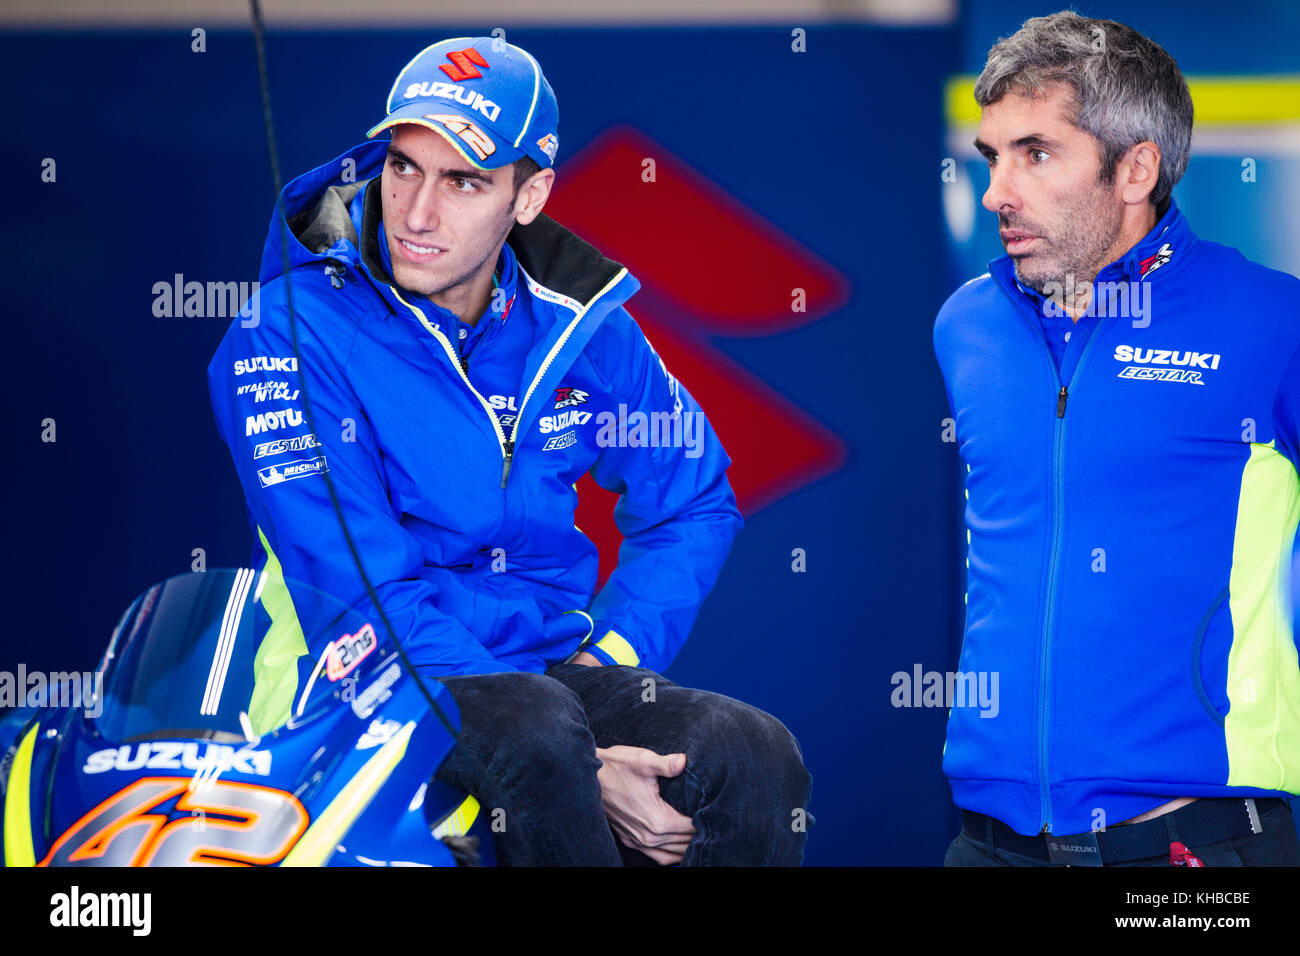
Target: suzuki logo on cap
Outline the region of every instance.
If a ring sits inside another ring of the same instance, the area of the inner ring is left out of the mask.
[[[482,74],[475,68],[476,65],[485,68],[489,68],[489,64],[475,48],[471,47],[458,51],[449,52],[446,56],[452,62],[451,66],[444,64],[439,67],[454,81],[459,82],[473,78],[481,78]]]

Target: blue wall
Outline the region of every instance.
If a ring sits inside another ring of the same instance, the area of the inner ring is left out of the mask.
[[[994,35],[1015,30],[1021,4],[971,4],[966,22],[946,29],[809,28],[808,53],[792,54],[788,28],[520,29],[507,37],[537,55],[561,101],[560,164],[611,125],[633,125],[846,277],[851,291],[847,305],[792,332],[742,338],[710,335],[707,342],[839,436],[848,448],[844,467],[753,513],[670,678],[745,699],[779,716],[799,738],[814,779],[809,864],[937,864],[958,823],[940,767],[945,711],[891,708],[891,673],[954,668],[960,643],[962,538],[955,451],[939,439],[947,405],[930,346],[932,318],[967,266],[948,251],[940,201],[939,158],[945,155],[941,89],[948,74],[977,67]],[[255,280],[273,198],[251,37],[245,32],[209,32],[206,54],[191,53],[188,31],[0,34],[0,79],[11,95],[0,158],[9,186],[3,245],[9,342],[10,580],[17,612],[0,643],[0,669],[90,669],[127,601],[155,580],[190,569],[193,549],[203,548],[208,567],[246,564],[250,546],[240,491],[207,405],[205,368],[227,321],[153,317],[153,284],[178,274],[201,281]],[[419,47],[442,37],[487,32],[487,25],[397,32],[280,32],[267,38],[282,172],[288,179],[352,146],[378,117],[393,75]],[[1161,22],[1158,37],[1204,72],[1216,52],[1191,24]],[[1295,70],[1294,53],[1278,45],[1257,66]],[[39,180],[44,158],[57,160],[57,183]],[[806,549],[807,572],[791,571],[793,548]],[[57,421],[57,442],[40,441],[45,418]],[[982,210],[976,231],[993,231]],[[1243,37],[1265,34],[1258,20]]]

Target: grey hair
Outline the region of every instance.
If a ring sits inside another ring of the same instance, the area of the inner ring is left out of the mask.
[[[975,98],[983,109],[1012,91],[1033,96],[1046,95],[1051,84],[1065,84],[1073,90],[1072,123],[1098,140],[1101,161],[1101,182],[1112,182],[1117,162],[1135,144],[1150,140],[1160,148],[1161,158],[1157,181],[1149,197],[1156,210],[1162,210],[1188,164],[1194,110],[1187,84],[1174,59],[1158,44],[1127,26],[1114,21],[1086,18],[1068,10],[1027,20],[1013,36],[998,39],[974,87]]]

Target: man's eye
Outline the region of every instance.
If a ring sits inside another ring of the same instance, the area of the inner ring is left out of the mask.
[[[451,183],[456,191],[465,192],[477,191],[478,186],[470,180],[460,177],[451,178]]]
[[[1041,163],[1045,161],[1049,154],[1045,151],[1041,149],[1032,149],[1029,153],[1031,160],[1036,163]],[[1036,159],[1037,155],[1043,157],[1042,159]]]
[[[391,161],[394,171],[400,174],[404,174],[408,165],[408,164],[400,160],[395,159]]]

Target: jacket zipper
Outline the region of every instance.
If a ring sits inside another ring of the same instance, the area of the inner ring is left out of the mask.
[[[1070,387],[1076,384],[1089,355],[1102,332],[1104,317],[1098,317],[1097,324],[1084,347],[1068,385],[1060,383],[1060,373],[1052,359],[1049,346],[1042,342],[1059,387],[1055,410],[1053,445],[1053,499],[1052,536],[1049,558],[1046,610],[1041,643],[1041,660],[1039,694],[1038,751],[1040,798],[1040,815],[1044,822],[1042,832],[1052,833],[1052,812],[1047,767],[1048,708],[1049,672],[1051,657],[1051,639],[1055,624],[1058,565],[1063,523],[1063,456],[1065,417]]]
[[[520,402],[516,414],[516,424],[512,431],[512,436],[507,438],[490,404],[474,387],[467,376],[467,360],[462,360],[453,348],[449,339],[430,323],[422,310],[407,302],[391,284],[390,289],[400,302],[413,312],[428,331],[435,336],[442,345],[452,363],[457,369],[466,386],[478,400],[489,417],[499,441],[503,457],[501,488],[505,489],[511,468],[518,426],[523,419],[523,412],[528,400],[576,326],[586,314],[587,308],[580,309],[547,355]]]
[[[406,301],[393,286],[388,286],[398,300],[415,314],[421,323],[442,345],[452,364],[457,370],[466,386],[479,402],[485,411],[497,437],[503,456],[503,467],[501,487],[505,486],[513,450],[513,440],[506,437],[498,419],[489,402],[474,388],[467,375],[467,362],[463,362],[451,345],[450,340],[429,322],[422,310]]]
[[[576,314],[547,355],[520,402],[517,412],[516,425],[523,420],[523,412],[529,398],[568,339],[576,326],[586,314],[587,309],[583,308]],[[503,470],[502,487],[504,487],[510,466],[510,453],[514,448],[512,439],[510,452],[508,452]]]
[[[523,412],[530,397],[565,344],[576,327],[586,315],[592,306],[626,276],[626,270],[622,269],[611,278],[588,302],[577,309],[574,317],[546,356],[520,402],[512,435],[517,437],[520,424],[523,420]],[[505,451],[505,458],[502,477],[502,486],[504,489],[509,472],[514,444],[513,437]],[[525,272],[523,277],[528,278]]]

